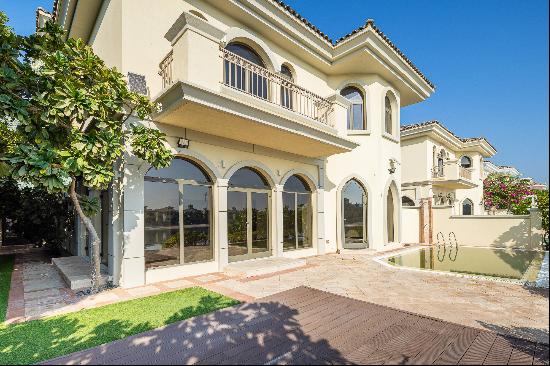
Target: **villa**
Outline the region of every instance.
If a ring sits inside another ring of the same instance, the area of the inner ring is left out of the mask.
[[[148,1],[76,1],[58,0],[52,14],[38,10],[37,26],[50,17],[66,29],[68,37],[82,37],[106,62],[128,76],[130,86],[163,106],[152,121],[133,121],[156,127],[166,133],[175,158],[167,169],[154,170],[129,154],[119,171],[124,172],[101,197],[102,213],[94,220],[102,239],[102,259],[115,284],[130,287],[195,274],[223,271],[229,263],[267,257],[298,258],[353,248],[385,249],[401,242],[401,201],[402,171],[400,139],[400,107],[424,101],[434,92],[434,86],[370,19],[360,28],[334,42],[280,1],[165,1],[152,7]],[[87,256],[86,236],[82,235],[68,251],[77,256]]]
[[[484,160],[495,155],[497,151],[485,138],[459,138],[442,124],[436,121],[431,121],[419,124],[405,125],[401,127],[402,171],[402,201],[404,206],[414,206],[430,198],[434,206],[449,206],[453,208],[453,214],[460,215],[481,215],[485,213],[483,198]]]

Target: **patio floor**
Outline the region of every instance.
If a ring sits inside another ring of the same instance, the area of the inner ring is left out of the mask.
[[[52,360],[46,364],[384,364],[548,364],[548,345],[541,344],[502,335],[353,299],[305,287],[299,287],[250,303],[240,305],[184,321],[108,344]]]

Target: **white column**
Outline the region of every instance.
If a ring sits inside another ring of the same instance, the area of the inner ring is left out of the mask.
[[[272,230],[274,237],[271,243],[275,243],[273,249],[272,253],[274,257],[281,257],[283,254],[283,193],[284,185],[277,184],[274,188],[274,204],[272,208],[273,213],[272,214],[272,226],[274,229]]]
[[[227,207],[227,195],[228,179],[217,179],[214,189],[216,190],[216,198],[217,202],[215,226],[218,254],[219,269],[221,272],[228,263],[229,258],[228,252]]]
[[[124,169],[123,216],[123,241],[122,254],[121,277],[121,285],[126,288],[140,286],[145,284],[144,232],[144,176],[149,167],[145,162],[130,160],[125,165]]]

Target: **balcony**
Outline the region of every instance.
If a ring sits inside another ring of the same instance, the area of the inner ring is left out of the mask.
[[[172,27],[165,37],[172,43],[172,49],[160,62],[158,71],[163,89],[154,100],[162,104],[164,109],[153,118],[162,123],[190,129],[201,133],[270,148],[303,156],[317,158],[350,151],[358,145],[334,128],[336,118],[342,119],[340,110],[334,113],[339,106],[276,73],[252,63],[220,46],[220,42],[203,36],[206,29],[214,35],[220,36],[205,25],[202,34],[195,33],[187,20],[189,15],[184,13]],[[193,19],[195,27],[201,20]]]
[[[445,163],[443,166],[435,166],[432,170],[432,185],[452,189],[464,189],[477,187],[477,184],[473,180],[472,175],[472,171],[462,167],[455,162]]]

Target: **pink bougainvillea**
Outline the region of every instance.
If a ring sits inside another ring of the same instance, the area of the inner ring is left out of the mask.
[[[527,214],[531,205],[531,200],[529,196],[533,195],[529,181],[508,175],[493,173],[484,180],[484,202],[486,209],[490,209],[494,207],[501,210],[507,210],[514,214]]]

